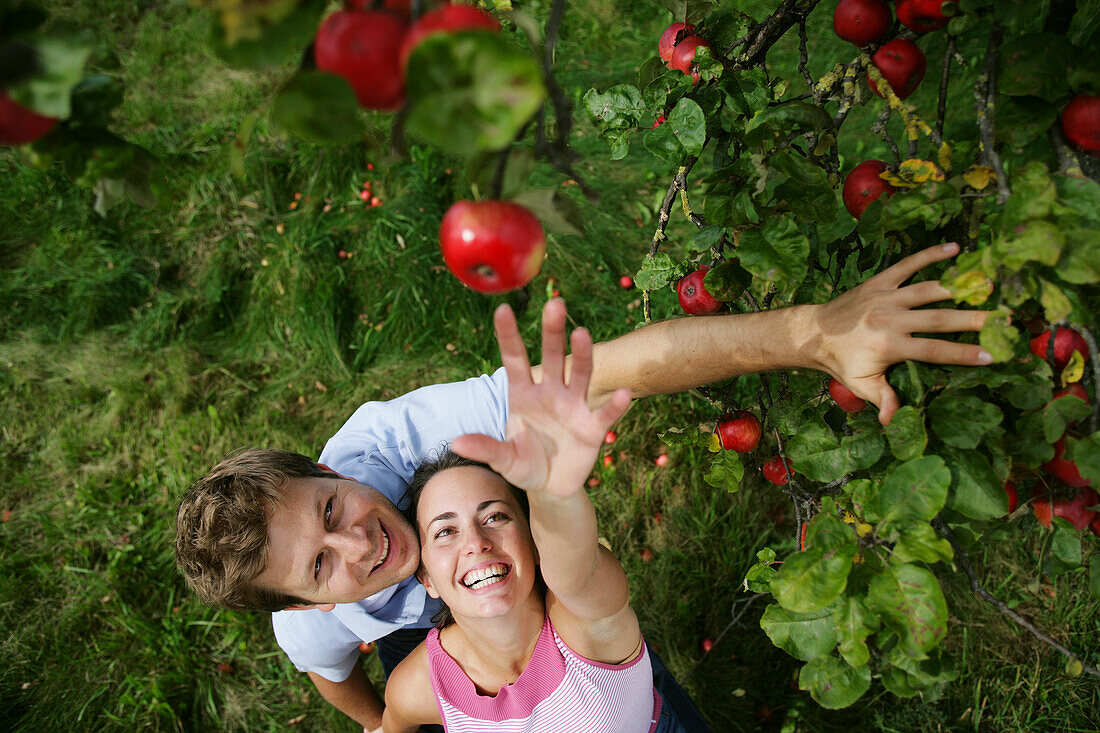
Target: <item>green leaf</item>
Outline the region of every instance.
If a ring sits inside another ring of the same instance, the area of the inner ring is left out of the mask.
[[[1033,33],[1007,39],[998,52],[999,69],[997,83],[999,93],[1015,96],[1036,96],[1055,103],[1069,92],[1065,74],[1065,58],[1057,53],[1052,53],[1051,49],[1063,48],[1065,41],[1064,37],[1051,33]]]
[[[834,616],[835,624],[835,632],[839,642],[838,650],[842,658],[852,667],[860,667],[869,663],[870,655],[865,639],[874,631],[878,629],[880,624],[877,617],[868,613],[858,598],[849,597],[842,599]]]
[[[799,471],[815,481],[829,482],[839,478],[850,472],[871,466],[881,457],[884,447],[882,436],[879,431],[858,426],[851,435],[841,438],[822,424],[810,424],[791,437],[787,447],[787,454]]]
[[[771,91],[763,72],[760,68],[754,68],[727,73],[722,79],[721,88],[725,96],[725,102],[723,114],[731,114],[747,118],[766,108],[772,98]]]
[[[71,95],[73,123],[106,129],[111,123],[111,112],[120,105],[123,99],[123,86],[116,78],[103,74],[94,74],[85,77],[73,90]]]
[[[809,547],[805,550],[788,556],[771,584],[772,591],[781,605],[786,609],[798,612],[811,612],[821,610],[833,602],[844,590],[857,548],[854,532],[848,545],[825,550],[819,547]]]
[[[879,486],[869,484],[861,491],[853,494],[853,499],[861,506],[864,518],[868,521],[880,523],[884,529],[892,523],[902,523],[914,521],[929,521],[939,513],[946,501],[951,474],[941,457],[932,455],[914,459],[895,466],[887,473]]]
[[[1065,245],[1065,235],[1057,224],[1046,220],[1037,219],[1016,226],[1010,234],[1004,234],[994,242],[993,253],[997,261],[1009,271],[1014,272],[1018,270],[1030,261],[1035,261],[1052,266],[1058,262]]]
[[[663,287],[680,278],[683,273],[679,266],[674,262],[670,256],[662,252],[658,252],[651,256],[647,255],[643,262],[642,267],[634,276],[635,284],[639,289],[648,290],[655,290]]]
[[[628,84],[622,84],[611,87],[603,94],[591,88],[583,97],[584,106],[589,118],[599,130],[634,128],[642,126],[642,117],[647,111],[638,88]]]
[[[759,593],[770,593],[770,583],[778,571],[772,566],[776,558],[776,553],[770,548],[766,547],[756,553],[758,562],[751,566],[746,573],[743,585],[748,591]]]
[[[62,119],[70,117],[72,91],[82,79],[84,66],[91,55],[93,48],[92,43],[82,37],[68,38],[40,38],[32,44],[36,53],[36,74],[7,90],[13,100],[39,114]]]
[[[797,613],[789,611],[776,604],[771,604],[765,610],[760,621],[761,627],[773,644],[799,660],[808,661],[829,654],[837,644],[832,610],[821,610],[810,613]]]
[[[577,203],[568,195],[559,189],[542,188],[525,191],[513,197],[513,201],[526,207],[539,219],[546,231],[558,234],[579,235],[584,234],[584,217]]]
[[[888,440],[892,454],[899,460],[905,461],[922,456],[928,442],[928,436],[925,428],[923,411],[911,405],[907,405],[900,408],[895,414],[890,424],[884,431]]]
[[[1096,598],[1100,598],[1100,554],[1094,554],[1090,557],[1089,564],[1089,586],[1091,594]]]
[[[1065,395],[1048,403],[1041,411],[1044,436],[1048,443],[1054,443],[1064,435],[1068,426],[1091,414],[1091,409],[1089,404],[1075,395]]]
[[[1008,513],[1008,500],[1003,488],[1003,483],[999,481],[988,459],[977,451],[945,449],[954,479],[948,503],[952,509],[972,519],[982,520],[1000,517]]]
[[[1054,182],[1050,177],[1047,167],[1040,162],[1033,161],[1020,170],[1015,171],[1012,181],[1013,185],[1012,193],[1005,205],[1002,227],[1007,231],[1030,220],[1043,218],[1049,215],[1057,198],[1057,190]]]
[[[971,395],[960,396],[956,391],[944,391],[929,406],[930,425],[932,429],[944,443],[953,447],[966,448],[975,448],[985,433],[1002,422],[1003,415],[999,408]]]
[[[317,71],[304,71],[291,78],[276,94],[272,104],[271,118],[279,127],[304,139],[318,142],[339,143],[354,141],[362,136],[363,130],[356,94],[346,80],[335,75]]]
[[[1080,227],[1065,229],[1066,245],[1055,269],[1059,277],[1066,282],[1074,284],[1091,284],[1100,281],[1100,230],[1094,225],[1089,227]]]
[[[944,226],[948,221],[958,216],[962,210],[961,190],[949,181],[941,182],[929,181],[916,188],[900,192],[889,198],[882,197],[877,201],[883,204],[882,225],[886,231],[900,231],[919,224],[930,230]]]
[[[896,527],[897,535],[896,542],[893,552],[893,561],[903,563],[915,562],[934,563],[939,561],[950,562],[953,558],[953,551],[949,542],[938,536],[931,525],[923,522],[907,522]]]
[[[658,435],[659,439],[668,446],[673,447],[682,446],[707,447],[714,433],[692,429],[686,430],[679,428],[670,428]]]
[[[1009,361],[1015,354],[1014,346],[1019,339],[1019,333],[1011,322],[1011,311],[1006,308],[1003,307],[990,311],[979,334],[980,345],[990,353],[996,363]]]
[[[938,649],[932,651],[928,658],[918,659],[907,656],[899,646],[894,646],[884,655],[886,663],[882,670],[882,680],[884,687],[900,697],[910,697],[956,679],[959,675],[944,659],[944,654]]]
[[[1052,459],[1054,451],[1053,447],[1045,438],[1043,423],[1043,416],[1040,410],[1025,415],[1017,422],[1016,433],[1013,440],[1008,445],[1017,462],[1026,467],[1037,467]]]
[[[744,139],[745,144],[752,147],[759,146],[766,142],[775,142],[803,132],[833,132],[832,118],[820,107],[803,101],[793,101],[758,110],[746,125]]]
[[[739,455],[734,451],[721,451],[714,456],[709,469],[704,477],[705,482],[712,487],[723,489],[731,493],[735,492],[739,489],[739,485],[744,473],[744,468]]]
[[[749,229],[742,232],[737,250],[741,265],[755,276],[769,282],[774,282],[782,294],[793,292],[806,276],[809,253],[809,241],[792,218],[785,216],[778,216],[767,219],[760,229]]]
[[[704,284],[708,291],[719,301],[728,302],[738,300],[751,283],[752,275],[742,267],[737,259],[729,259],[710,269],[704,277]]]
[[[1091,481],[1094,487],[1100,487],[1100,431],[1078,440],[1069,437],[1067,443],[1066,454],[1075,462],[1082,477]]]
[[[725,227],[721,226],[708,225],[698,230],[695,235],[690,247],[691,251],[700,252],[706,252],[713,248],[717,248],[725,236],[727,231]],[[707,283],[708,292],[714,292],[711,288],[709,283]]]
[[[1021,148],[1037,138],[1046,135],[1051,126],[1058,120],[1060,111],[1058,106],[1038,97],[1017,97],[998,95],[996,102],[996,140],[1012,147]]]
[[[946,633],[947,608],[938,580],[932,573],[921,567],[909,564],[887,566],[880,575],[875,576],[871,581],[865,604],[869,611],[878,615],[886,626],[897,634],[900,648],[908,657],[921,658],[941,641]]]
[[[1051,545],[1051,553],[1043,567],[1043,572],[1053,577],[1074,569],[1080,566],[1082,561],[1081,539],[1079,533],[1067,520],[1057,517],[1052,520],[1053,531]]]
[[[211,45],[216,54],[229,65],[254,70],[265,70],[284,64],[291,55],[299,53],[311,43],[328,4],[327,0],[301,0],[287,13],[274,13],[269,17],[255,17],[256,25],[249,38],[227,38],[226,27],[215,18],[212,27]]]
[[[809,693],[822,707],[829,709],[837,709],[849,706],[861,697],[870,687],[871,675],[869,667],[865,666],[854,668],[834,656],[825,656],[809,661],[799,673],[799,688]]]
[[[419,44],[410,56],[407,74],[408,126],[409,132],[435,145],[445,152],[467,156],[483,151],[501,150],[510,143],[540,107],[546,96],[541,70],[535,59],[515,46],[502,35],[487,30],[468,30],[452,33],[431,34]]]
[[[699,156],[706,141],[706,122],[704,114],[698,104],[690,99],[685,98],[680,100],[670,113],[665,123],[646,131],[643,143],[651,153],[671,164],[679,164],[689,156]]]
[[[1069,208],[1085,220],[1093,224],[1100,224],[1100,184],[1092,179],[1078,176],[1062,175],[1057,175],[1053,178],[1057,191],[1057,199],[1059,203]]]

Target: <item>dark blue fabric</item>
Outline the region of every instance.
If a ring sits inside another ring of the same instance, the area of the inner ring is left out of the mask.
[[[702,714],[688,694],[671,675],[658,655],[647,644],[654,677],[654,687],[662,697],[662,708],[656,729],[657,733],[710,733],[711,730]]]
[[[414,628],[410,629],[401,629],[377,640],[377,651],[387,680],[398,664],[422,642],[426,639],[429,628]],[[420,730],[429,733],[444,733],[444,727],[435,725],[421,726]]]

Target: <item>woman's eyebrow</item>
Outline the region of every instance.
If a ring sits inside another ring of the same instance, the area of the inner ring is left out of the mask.
[[[450,520],[457,518],[457,514],[454,512],[445,512],[440,514],[428,522],[428,526],[437,521]]]

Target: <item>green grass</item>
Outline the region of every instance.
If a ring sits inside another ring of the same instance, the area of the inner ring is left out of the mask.
[[[328,706],[276,648],[267,616],[213,611],[195,600],[177,574],[170,549],[176,500],[186,486],[226,453],[242,446],[282,447],[312,455],[361,401],[391,398],[417,386],[492,370],[498,362],[489,322],[496,302],[463,289],[442,267],[435,240],[439,218],[452,197],[464,195],[455,161],[415,148],[410,162],[386,156],[386,120],[365,144],[330,150],[279,137],[261,119],[248,150],[243,181],[229,173],[227,149],[244,116],[273,88],[278,76],[230,72],[203,49],[206,24],[184,4],[74,1],[51,6],[58,19],[92,29],[103,47],[114,49],[127,92],[116,128],[162,157],[171,172],[161,207],[149,211],[123,203],[102,220],[90,209],[90,195],[52,170],[38,171],[0,152],[0,389],[0,509],[12,512],[0,528],[0,718],[10,730],[357,730],[355,725]],[[795,529],[782,495],[750,481],[739,495],[717,492],[701,481],[705,455],[674,450],[669,468],[654,467],[661,430],[711,420],[713,409],[697,394],[641,401],[622,420],[613,467],[596,469],[602,484],[594,493],[602,532],[624,561],[645,635],[700,703],[717,730],[1090,731],[1100,728],[1096,682],[1065,677],[1062,659],[973,597],[960,577],[947,582],[952,622],[946,644],[961,676],[934,701],[899,701],[876,687],[850,711],[825,712],[791,683],[799,663],[773,647],[757,626],[763,598],[727,631],[744,572],[761,546],[790,550]],[[617,288],[618,276],[636,269],[654,228],[654,202],[670,174],[641,151],[612,164],[590,125],[578,115],[574,145],[585,155],[579,170],[603,196],[598,205],[584,204],[586,236],[556,236],[520,327],[533,343],[546,277],[557,277],[574,319],[603,340],[627,331],[642,318],[635,294]],[[977,550],[974,560],[988,587],[1096,665],[1100,607],[1080,572],[1045,581],[1037,568],[1040,534],[1026,516]],[[559,77],[576,104],[586,88],[628,80],[667,21],[664,12],[628,2],[574,2],[558,47]],[[385,204],[368,210],[356,195],[368,178]],[[675,299],[667,291],[654,298],[657,315],[672,315]],[[825,33],[814,53],[825,59],[837,48]],[[558,186],[562,177],[539,168],[535,181]],[[711,653],[703,656],[698,644],[725,631]],[[376,659],[366,659],[372,676],[382,679]],[[689,228],[674,220],[672,242]],[[820,10],[811,29],[828,26]]]

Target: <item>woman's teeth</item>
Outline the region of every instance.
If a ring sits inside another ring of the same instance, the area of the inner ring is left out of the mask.
[[[462,581],[463,585],[471,589],[477,589],[497,583],[503,580],[510,573],[508,566],[498,563],[492,565],[477,569],[471,571],[465,575]]]

